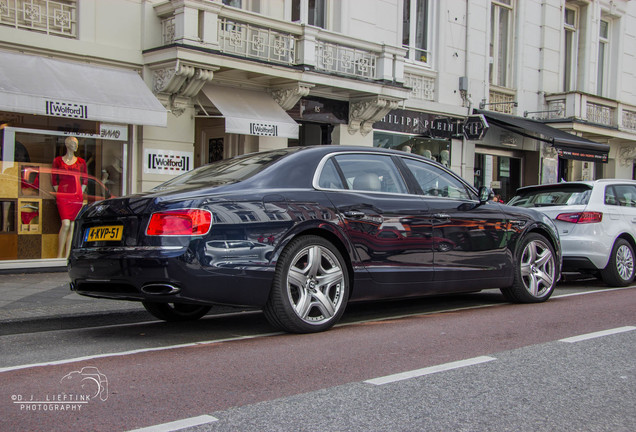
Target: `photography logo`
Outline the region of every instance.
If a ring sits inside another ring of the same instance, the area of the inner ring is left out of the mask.
[[[61,387],[57,393],[35,394],[15,394],[11,396],[13,404],[17,406],[20,411],[80,411],[90,403],[98,400],[104,403],[108,398],[108,378],[96,368],[92,366],[84,367],[80,370],[73,371],[65,375],[60,379],[59,383]]]

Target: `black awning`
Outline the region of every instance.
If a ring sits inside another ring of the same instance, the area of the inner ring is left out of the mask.
[[[483,114],[487,119],[490,124],[530,138],[549,143],[556,149],[560,157],[567,159],[571,159],[606,163],[608,160],[609,145],[595,142],[563,131],[547,125],[538,121],[524,118],[490,111],[478,110],[473,111],[477,114]]]

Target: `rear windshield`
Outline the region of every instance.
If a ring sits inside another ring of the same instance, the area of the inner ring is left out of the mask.
[[[584,185],[564,185],[545,188],[539,188],[520,191],[507,203],[512,206],[525,207],[540,207],[555,206],[578,205],[587,205],[591,192],[591,187]]]
[[[189,185],[228,184],[242,181],[258,173],[277,160],[289,154],[294,149],[283,149],[273,151],[249,154],[219,161],[198,168],[183,174],[158,186],[161,189],[171,186],[184,185]]]

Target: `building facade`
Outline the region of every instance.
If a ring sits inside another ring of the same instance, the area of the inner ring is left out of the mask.
[[[417,153],[441,162],[476,186],[489,185],[506,200],[518,186],[567,180],[635,177],[636,139],[636,3],[625,0],[53,0],[0,0],[0,136],[2,140],[2,230],[0,234],[0,268],[65,266],[60,249],[63,223],[54,160],[68,154],[67,137],[78,138],[77,156],[85,161],[86,169],[75,177],[84,203],[122,194],[147,190],[180,173],[212,161],[250,152],[300,145],[352,145],[389,147]]]

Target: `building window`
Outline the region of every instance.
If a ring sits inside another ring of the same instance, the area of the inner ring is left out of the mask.
[[[430,64],[431,58],[430,52],[431,40],[431,13],[429,0],[404,0],[403,11],[403,22],[402,35],[403,39],[402,43],[404,48],[408,49],[407,58],[424,63]]]
[[[597,95],[604,96],[606,92],[607,87],[605,82],[607,74],[609,51],[609,21],[601,19],[599,29],[598,63],[597,82]]]
[[[577,54],[578,47],[577,28],[577,21],[578,17],[577,10],[572,8],[566,7],[564,11],[564,34],[565,32],[564,58],[563,91],[568,92],[576,89],[576,76]]]
[[[246,10],[257,13],[260,13],[260,0],[223,0],[222,2],[224,5]]]
[[[326,28],[327,6],[327,0],[292,0],[292,21],[311,25],[322,28]]]
[[[512,20],[513,12],[513,0],[498,0],[491,3],[491,24],[490,47],[490,55],[489,76],[491,84],[503,87],[510,87],[509,81],[511,74],[511,59],[512,61],[511,49],[513,37],[513,24]]]

